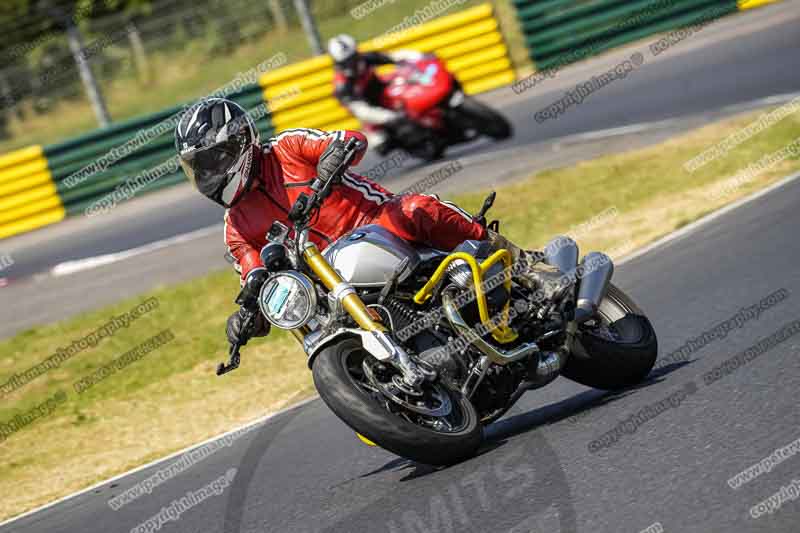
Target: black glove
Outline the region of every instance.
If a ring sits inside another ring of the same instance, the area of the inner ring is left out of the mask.
[[[247,313],[242,307],[230,316],[227,322],[226,332],[229,343],[245,345],[251,337],[263,337],[269,334],[271,327],[269,323],[260,312],[256,312],[254,317],[247,331],[243,331]]]
[[[338,140],[330,142],[328,146],[319,159],[317,166],[317,173],[319,178],[326,182],[332,177],[334,172],[344,160],[346,151],[344,142]]]

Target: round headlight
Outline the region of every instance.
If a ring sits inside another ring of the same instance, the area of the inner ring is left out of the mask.
[[[304,325],[313,317],[317,304],[316,293],[312,282],[304,274],[294,271],[282,271],[269,277],[261,290],[259,298],[259,305],[262,312],[271,324],[283,329],[295,329]]]

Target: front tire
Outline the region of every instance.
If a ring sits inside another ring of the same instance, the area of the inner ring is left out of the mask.
[[[608,291],[599,308],[598,316],[593,327],[581,326],[579,335],[573,346],[573,353],[569,358],[562,372],[563,376],[586,386],[606,390],[619,390],[641,383],[647,376],[655,364],[657,356],[657,337],[649,320],[638,306],[622,291],[610,283]]]
[[[389,410],[386,405],[379,404],[379,399],[359,385],[358,377],[359,369],[365,357],[369,357],[358,339],[348,339],[324,348],[315,360],[313,366],[314,383],[322,399],[335,414],[354,430],[381,447],[401,456],[423,464],[436,465],[447,465],[457,463],[473,456],[482,443],[482,429],[476,412],[470,401],[459,392],[448,389],[452,406],[458,421],[453,431],[442,432],[418,425]]]

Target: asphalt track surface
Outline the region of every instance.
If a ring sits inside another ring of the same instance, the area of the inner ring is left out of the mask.
[[[800,92],[800,2],[794,0],[743,13],[713,24],[655,57],[647,48],[654,38],[562,70],[558,75],[517,96],[509,87],[481,97],[512,119],[517,134],[511,141],[495,144],[482,141],[448,151],[448,160],[458,159],[465,169],[432,190],[436,192],[482,188],[529,175],[537,170],[572,164],[576,161],[662,141],[678,133],[731,114],[774,95],[785,95]],[[93,218],[75,217],[62,224],[0,242],[0,252],[9,254],[15,263],[0,274],[9,280],[8,286],[0,289],[3,299],[17,303],[0,309],[0,337],[130,297],[159,285],[183,281],[224,265],[220,210],[185,186],[134,200],[114,209],[110,214]],[[643,55],[644,65],[595,93],[553,120],[537,123],[533,114],[562,97],[564,91],[611,68],[638,51]],[[119,252],[216,225],[193,239],[101,268],[56,278],[49,275],[51,268],[64,262]],[[390,171],[383,180],[392,190],[400,190],[424,178],[441,165],[427,166],[408,160],[402,169]],[[371,156],[357,169],[366,172],[378,162]],[[624,129],[642,123],[642,128]]]
[[[737,328],[692,353],[688,362],[665,362],[641,387],[615,394],[588,389],[561,378],[542,390],[528,393],[504,419],[486,429],[487,442],[478,457],[447,469],[431,469],[363,445],[318,399],[277,415],[226,447],[115,512],[106,501],[171,463],[170,459],[0,527],[0,533],[110,533],[130,531],[181,497],[236,469],[232,485],[159,529],[172,533],[359,532],[639,532],[658,522],[666,532],[797,532],[800,521],[800,499],[786,499],[778,510],[755,519],[748,510],[799,478],[796,455],[734,491],[726,480],[799,438],[800,335],[795,335],[714,382],[706,383],[705,374],[800,317],[800,252],[795,233],[800,224],[800,180],[796,180],[619,267],[614,280],[645,309],[659,335],[660,359],[773,292],[784,289],[788,297]],[[746,33],[718,48],[708,45],[663,71],[656,69],[640,91],[653,90],[649,97],[624,87],[638,79],[633,77],[607,89],[621,91],[626,105],[606,103],[610,119],[590,126],[669,118],[681,104],[687,113],[800,89],[796,65],[798,46],[797,2],[753,14],[770,28],[749,39]],[[115,269],[132,267],[163,282],[162,269],[182,269],[181,276],[209,268],[220,253],[203,239],[176,250],[161,250],[119,264],[59,279],[72,285],[77,296],[92,293],[91,281],[118,284],[117,297],[141,288],[123,274],[114,280]],[[648,406],[673,398],[681,391],[692,391],[674,406],[620,436],[618,442],[596,451],[589,444]],[[568,112],[550,135],[571,134]],[[670,86],[681,67],[699,77]],[[535,105],[528,103],[525,116],[511,112],[520,131]],[[128,229],[109,226],[104,238],[120,238]],[[591,120],[590,100],[573,114]],[[709,74],[697,56],[721,68]],[[613,111],[636,108],[628,118]],[[27,238],[53,239],[42,231]],[[706,101],[694,102],[693,97],[707,92]]]
[[[754,520],[748,510],[798,478],[796,455],[735,490],[726,483],[729,478],[800,437],[797,391],[800,386],[800,335],[793,336],[711,384],[703,377],[722,363],[800,317],[800,253],[795,232],[800,223],[800,178],[786,184],[620,266],[614,280],[646,310],[659,335],[661,358],[776,291],[783,289],[786,296],[728,333],[697,349],[686,361],[665,360],[641,387],[614,394],[588,389],[561,378],[542,390],[527,393],[510,413],[486,430],[487,441],[479,456],[452,467],[438,470],[411,463],[380,449],[367,447],[317,399],[272,417],[229,445],[115,512],[106,502],[175,460],[168,460],[0,527],[1,533],[106,533],[131,531],[179,498],[236,469],[230,486],[161,527],[160,531],[177,533],[372,532],[639,532],[657,522],[668,532],[796,532],[800,517],[800,500],[787,499],[779,509]],[[624,434],[610,446],[593,451],[588,444],[644,408],[680,394],[678,403]]]

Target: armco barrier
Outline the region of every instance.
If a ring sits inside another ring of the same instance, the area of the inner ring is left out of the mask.
[[[507,49],[491,4],[483,4],[478,6],[395,33],[381,36],[364,43],[358,48],[362,51],[388,51],[407,49],[436,54],[446,62],[447,66],[461,82],[469,95],[511,84],[515,79]],[[260,80],[267,102],[288,91],[300,91],[291,101],[273,114],[272,119],[276,131],[299,127],[326,129],[359,128],[360,124],[333,96],[333,70],[330,56],[323,55],[267,73]]]
[[[45,147],[44,152],[58,192],[68,215],[81,213],[89,206],[127,181],[160,165],[175,156],[174,139],[174,128],[185,106],[176,106],[154,114],[118,123],[65,142]],[[249,109],[264,104],[260,87],[253,85],[229,97]],[[159,177],[138,190],[136,194],[173,185],[185,179],[182,173],[176,166],[175,171]],[[267,114],[256,123],[263,134],[272,134],[272,128]]]
[[[41,146],[32,146],[0,157],[0,239],[16,234],[32,230],[45,225],[60,221],[65,217],[65,210],[59,197]]]
[[[781,0],[738,0],[738,6],[740,10],[751,9],[780,1]]]
[[[561,66],[627,43],[658,33],[668,31],[732,13],[738,9],[737,0],[513,0],[531,58],[539,70]]]

